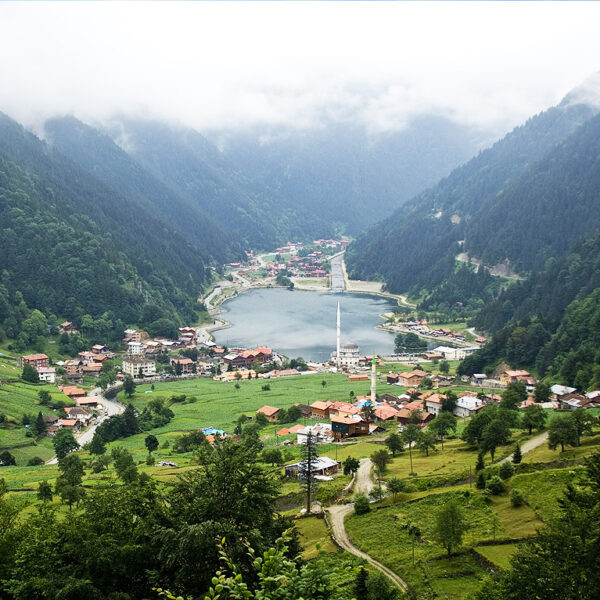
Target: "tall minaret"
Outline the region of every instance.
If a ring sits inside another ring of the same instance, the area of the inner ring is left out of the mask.
[[[375,407],[376,401],[376,359],[374,355],[372,360],[371,377],[371,396],[370,403],[372,407]]]
[[[337,310],[337,342],[336,363],[338,370],[341,366],[340,359],[340,345],[341,326],[340,305],[338,301]]]

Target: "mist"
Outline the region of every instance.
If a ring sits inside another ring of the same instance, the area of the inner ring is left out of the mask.
[[[51,116],[72,114],[87,122],[105,121],[119,114],[170,121],[205,131],[262,127],[310,128],[332,121],[358,123],[375,133],[401,130],[416,114],[438,115],[501,134],[528,117],[560,101],[565,94],[598,70],[600,6],[596,3],[459,3],[231,2],[39,3],[0,3],[0,110],[35,129]]]

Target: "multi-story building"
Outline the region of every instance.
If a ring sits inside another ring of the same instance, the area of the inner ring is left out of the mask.
[[[48,363],[49,357],[44,354],[35,354],[33,355],[27,355],[21,357],[21,367],[24,367],[25,364],[29,364],[35,368],[44,367],[48,367]]]
[[[122,369],[123,373],[132,377],[146,377],[154,375],[156,372],[156,366],[154,362],[141,357],[132,357],[123,359],[123,365]]]

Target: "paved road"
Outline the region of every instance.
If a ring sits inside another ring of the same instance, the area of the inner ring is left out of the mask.
[[[546,443],[548,439],[548,433],[547,431],[538,435],[527,441],[521,445],[521,449],[522,455]],[[499,461],[497,464],[501,464],[510,460],[512,460],[513,454]]]
[[[344,521],[345,517],[354,510],[352,504],[331,506],[327,510],[329,514],[333,535],[338,544],[345,550],[365,560],[385,575],[396,585],[403,590],[407,590],[407,584],[393,571],[353,545],[349,538],[345,528]],[[362,459],[356,475],[354,486],[355,493],[363,493],[367,494],[374,486],[371,475],[373,465],[369,459]]]
[[[122,404],[108,400],[101,395],[101,388],[96,388],[90,392],[89,396],[98,396],[99,400],[103,407],[107,410],[108,414],[99,418],[97,424],[92,425],[85,430],[75,435],[76,441],[82,446],[91,441],[98,425],[103,421],[112,415],[121,414],[125,408]],[[55,456],[54,458],[47,462],[46,464],[57,464],[58,460]]]

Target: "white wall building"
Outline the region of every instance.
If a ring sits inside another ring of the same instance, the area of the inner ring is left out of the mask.
[[[142,354],[143,348],[142,343],[140,342],[135,341],[132,341],[128,342],[128,354],[132,356],[137,356]]]
[[[131,358],[127,358],[123,360],[122,372],[135,378],[140,376],[140,372],[143,377],[151,376],[156,374],[156,366],[153,361],[142,358],[135,357]]]
[[[474,414],[486,405],[482,400],[473,396],[462,396],[457,399],[456,405],[453,412],[456,416],[461,417],[468,417]]]
[[[56,379],[56,369],[53,367],[38,367],[37,369],[38,375],[40,382],[50,383],[54,384]]]

